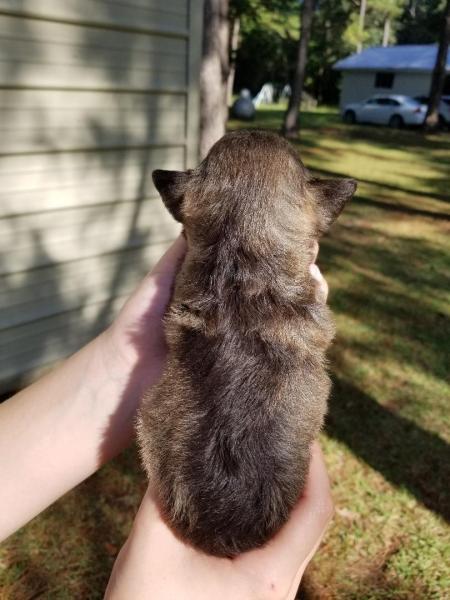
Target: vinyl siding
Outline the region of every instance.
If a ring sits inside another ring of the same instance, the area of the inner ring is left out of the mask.
[[[76,350],[104,328],[133,288],[176,235],[178,228],[160,201],[150,177],[154,168],[182,169],[195,164],[198,150],[198,73],[201,38],[201,0],[0,0],[0,392],[25,384],[45,368]]]
[[[377,88],[375,84],[376,71],[358,71],[342,71],[342,77],[340,103],[341,109],[350,103],[361,101],[375,94],[392,93],[412,96],[421,95],[428,95],[431,81],[431,74],[419,72],[395,72],[393,87],[389,89]]]

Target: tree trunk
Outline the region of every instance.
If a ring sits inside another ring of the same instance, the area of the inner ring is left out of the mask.
[[[285,114],[282,130],[283,135],[290,138],[294,138],[298,136],[299,128],[299,114],[307,61],[307,54],[313,17],[315,0],[303,0],[301,12],[301,24],[296,65],[288,108]]]
[[[230,27],[230,32],[229,53],[230,61],[228,78],[227,85],[227,102],[230,106],[232,99],[232,95],[233,91],[235,74],[236,68],[236,57],[239,45],[240,19],[236,16],[232,21]]]
[[[367,1],[365,0],[361,0],[360,6],[359,25],[359,30],[361,38],[358,42],[357,47],[357,53],[361,53],[363,46],[362,40],[363,36],[365,22],[366,6]]]
[[[383,35],[382,46],[386,48],[389,44],[390,34],[390,17],[386,15],[384,23]]]
[[[439,106],[446,75],[446,65],[450,34],[450,0],[447,0],[442,28],[440,36],[439,44],[435,66],[433,71],[427,111],[426,117],[424,123],[425,130],[432,130],[437,129],[439,122]]]
[[[203,159],[213,144],[224,135],[228,113],[227,98],[227,84],[229,72],[229,0],[204,0],[204,13],[202,59],[200,74],[200,154]]]

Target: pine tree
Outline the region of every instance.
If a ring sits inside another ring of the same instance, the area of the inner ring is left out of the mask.
[[[286,111],[282,128],[282,133],[287,137],[293,138],[298,136],[300,124],[299,121],[299,115],[307,62],[308,47],[312,28],[312,22],[315,4],[315,0],[303,0],[301,11],[301,18],[300,35],[294,76],[292,86],[292,90],[287,111]]]

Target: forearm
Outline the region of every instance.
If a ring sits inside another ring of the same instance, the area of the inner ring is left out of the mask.
[[[140,391],[133,382],[139,378],[132,377],[133,365],[124,365],[121,357],[105,351],[105,337],[109,334],[102,334],[50,373],[0,406],[0,539],[6,537],[96,470],[99,466],[122,450],[131,441],[132,424]]]
[[[186,249],[185,240],[180,236],[130,297],[110,327],[101,335],[68,359],[56,369],[0,406],[0,540],[17,529],[62,495],[94,472],[105,462],[120,452],[131,440],[136,410],[145,390],[156,383],[164,367],[166,350],[162,319],[171,295],[172,284]]]

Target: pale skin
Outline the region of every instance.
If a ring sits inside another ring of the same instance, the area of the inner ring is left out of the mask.
[[[175,276],[186,250],[186,244],[181,235],[132,295],[108,329],[50,373],[0,406],[0,478],[2,490],[0,497],[0,540],[14,532],[128,446],[133,438],[133,421],[143,391],[157,382],[165,363],[166,351],[162,322]],[[118,556],[106,593],[107,598],[128,600],[145,598],[172,599],[232,598],[236,600],[293,599],[304,571],[317,548],[333,512],[328,478],[320,448],[316,443],[312,450],[312,459],[307,486],[288,523],[266,547],[249,552],[233,560],[210,557],[194,549],[177,538],[161,518],[150,488],[144,497],[128,539]],[[326,302],[328,288],[315,263],[310,269],[315,280],[318,301]],[[148,343],[136,345],[136,331],[148,333]]]

